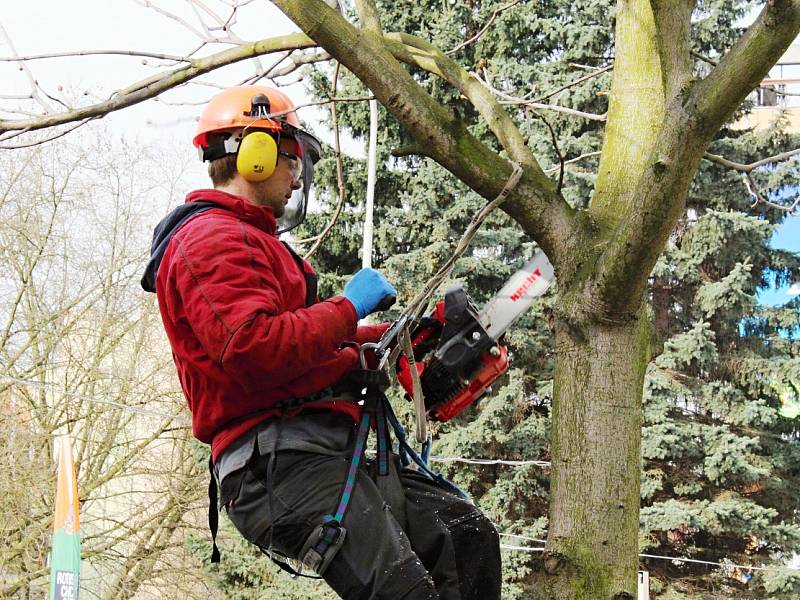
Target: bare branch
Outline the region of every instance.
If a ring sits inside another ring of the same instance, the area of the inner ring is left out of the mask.
[[[790,206],[781,205],[771,201],[763,194],[762,194],[753,178],[751,173],[742,173],[742,180],[746,187],[748,192],[753,199],[753,203],[750,208],[755,208],[757,205],[762,204],[785,212],[790,214],[793,213],[800,203],[800,195],[796,196],[794,201]]]
[[[39,93],[39,86],[29,68],[24,62],[20,61],[19,64],[20,69],[25,73],[31,88],[30,97],[42,107],[46,113],[50,113],[54,110],[49,104],[42,99]],[[12,40],[1,23],[0,24],[0,35],[8,45],[12,53],[16,58],[17,54],[18,54]]]
[[[591,73],[575,80],[557,89],[541,95],[533,99],[534,102],[540,102],[553,96],[565,90],[575,86],[585,81],[589,80],[609,71],[613,70],[613,64],[612,64],[605,67],[598,69]]]
[[[90,117],[79,122],[53,135],[46,138],[18,144],[4,144],[0,145],[0,149],[7,150],[27,148],[44,144],[59,138],[63,137],[98,117]],[[20,135],[28,131],[29,130],[23,130],[17,133]],[[4,138],[4,141],[8,139],[10,138]]]
[[[601,151],[593,151],[563,162],[564,166],[568,165],[584,160],[584,159],[601,155]],[[557,171],[562,167],[558,166],[554,166],[549,168],[544,171],[547,173],[552,173]]]
[[[197,10],[198,7],[216,22],[219,30],[226,30],[227,24],[231,19],[224,20],[213,11],[206,6],[201,0],[190,0],[190,4],[198,19],[202,21],[202,18]],[[234,14],[237,10],[237,6],[233,8]]]
[[[203,58],[193,59],[190,64],[165,73],[155,75],[114,94],[110,99],[91,105],[54,115],[49,115],[33,119],[17,120],[0,120],[0,133],[12,130],[26,129],[31,131],[104,115],[154,97],[167,90],[220,67],[260,55],[300,48],[314,47],[315,43],[302,33],[294,33],[289,35],[266,39],[241,45]]]
[[[499,105],[527,106],[534,109],[549,110],[592,120],[601,121],[605,121],[607,117],[606,113],[600,115],[593,113],[589,113],[551,104],[546,104],[509,95],[495,88],[486,80],[480,78],[478,74],[473,72],[471,75],[493,93],[498,96],[505,99],[499,101]]]
[[[781,162],[799,154],[800,154],[800,148],[788,151],[747,164],[740,163],[728,160],[721,156],[707,152],[703,155],[707,160],[744,173],[749,173],[758,168],[766,165]]]
[[[205,32],[201,32],[184,19],[156,5],[149,0],[133,0],[138,4],[146,8],[151,8],[155,11],[178,23],[202,40],[208,42],[214,42],[219,41],[209,34],[207,28]]]
[[[532,113],[535,117],[543,122],[549,131],[554,149],[558,159],[559,159],[559,166],[558,171],[559,175],[556,190],[560,193],[563,185],[563,181],[565,165],[565,160],[558,143],[558,138],[554,129],[548,120],[542,115],[533,110],[530,109],[526,112]]]
[[[752,172],[756,169],[763,166],[787,160],[795,156],[800,155],[800,148],[772,156],[747,164],[738,163],[724,158],[724,157],[706,152],[704,156],[709,161],[742,173],[742,180],[746,187],[748,192],[754,201],[752,207],[762,204],[790,213],[794,212],[800,202],[800,196],[789,206],[778,204],[769,200],[765,195],[761,193],[752,177]]]
[[[16,57],[0,57],[0,62],[19,61],[29,61],[56,58],[82,56],[103,55],[121,55],[143,57],[175,61],[176,62],[191,62],[191,59],[185,56],[129,50],[91,50],[49,53]]]
[[[290,56],[290,64],[279,69],[275,69],[269,77],[273,79],[276,77],[282,77],[291,74],[299,68],[305,65],[326,61],[331,59],[331,55],[324,51],[319,50],[314,52],[305,53],[299,56]]]
[[[590,113],[556,105],[539,103],[530,101],[518,100],[512,101],[510,100],[500,101],[500,105],[512,105],[525,106],[541,110],[548,110],[565,114],[591,120],[605,122],[607,119],[607,113],[600,114]]]
[[[512,0],[512,1],[495,9],[487,22],[481,30],[472,37],[461,44],[450,50],[444,53],[448,55],[451,55],[468,46],[477,41],[489,28],[500,14],[522,2],[524,0]]]

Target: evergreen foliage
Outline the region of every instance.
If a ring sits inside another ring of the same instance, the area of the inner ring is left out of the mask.
[[[776,308],[759,306],[754,299],[759,287],[800,280],[800,257],[769,248],[769,236],[786,213],[763,205],[754,206],[740,175],[704,160],[696,176],[684,216],[651,276],[650,303],[654,328],[663,350],[650,366],[646,383],[640,549],[646,553],[745,564],[784,565],[799,549],[800,427],[781,412],[781,392],[800,387],[798,302]],[[600,114],[607,109],[608,72],[563,91],[556,91],[585,73],[578,65],[602,67],[612,62],[614,2],[607,0],[551,0],[521,3],[501,13],[480,39],[454,53],[456,60],[501,91]],[[380,108],[374,263],[399,289],[398,306],[402,307],[447,258],[471,217],[486,202],[430,160],[390,154],[410,141],[407,134]],[[553,371],[552,336],[548,326],[549,293],[505,337],[513,355],[513,367],[491,395],[450,423],[434,425],[436,455],[489,458],[549,460],[549,416]],[[469,493],[503,533],[542,538],[547,529],[548,471],[543,468],[449,464],[444,472]],[[593,156],[562,168],[560,162],[600,150],[603,130],[597,121],[522,108],[513,111],[529,143],[557,181],[563,169],[562,193],[576,207],[586,206],[593,190],[598,158]],[[781,570],[749,573],[698,564],[643,559],[642,568],[651,571],[652,598],[730,597],[787,598],[800,596],[800,577]],[[478,33],[504,0],[378,3],[384,30],[412,32],[449,51]],[[487,300],[535,249],[505,214],[492,214],[467,253],[458,261],[449,283],[460,281],[479,304]],[[347,197],[340,220],[312,261],[320,274],[322,297],[339,293],[346,278],[359,269],[367,165],[362,161],[344,156]],[[712,58],[727,50],[740,32],[734,25],[757,2],[736,0],[699,1],[693,24],[694,50]],[[723,130],[709,151],[744,164],[797,146],[798,138],[782,132],[780,120],[767,132]],[[336,201],[335,161],[330,150],[319,166],[316,187],[320,208],[294,236],[298,239],[319,233],[332,215]],[[475,134],[492,143],[486,127],[457,92],[429,74],[412,71],[435,97],[463,117]],[[788,198],[800,175],[795,162],[761,168],[752,175],[762,191],[777,201]],[[504,552],[504,598],[525,598],[531,571],[530,553]],[[354,138],[367,139],[369,112],[366,103],[338,104],[338,118]],[[307,81],[314,96],[328,98],[332,84],[329,70],[309,70]],[[344,72],[337,85],[339,96],[356,96],[367,92],[356,79]],[[408,414],[408,404],[395,397],[395,407]],[[536,545],[504,537],[512,545]],[[273,578],[279,590],[289,578]]]

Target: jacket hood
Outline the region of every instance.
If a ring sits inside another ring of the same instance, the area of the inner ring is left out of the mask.
[[[174,234],[187,222],[202,213],[212,209],[230,210],[239,218],[271,234],[275,234],[277,225],[271,208],[254,205],[245,198],[217,190],[207,189],[194,191],[187,195],[185,204],[174,209],[155,226],[151,248],[150,257],[140,282],[143,289],[148,292],[156,293],[156,279],[159,267],[167,247]]]

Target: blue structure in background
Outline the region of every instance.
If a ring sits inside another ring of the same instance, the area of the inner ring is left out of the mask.
[[[773,234],[770,244],[771,248],[788,250],[794,253],[800,253],[800,216],[788,216]],[[770,306],[782,306],[800,294],[800,281],[778,288],[759,289],[756,298],[759,304]]]

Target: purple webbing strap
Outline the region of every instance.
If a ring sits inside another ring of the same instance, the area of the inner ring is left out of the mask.
[[[340,501],[333,519],[341,524],[353,491],[360,462],[363,455],[369,431],[370,423],[370,413],[365,406],[361,419],[358,430],[353,454],[348,472],[347,477]]]

